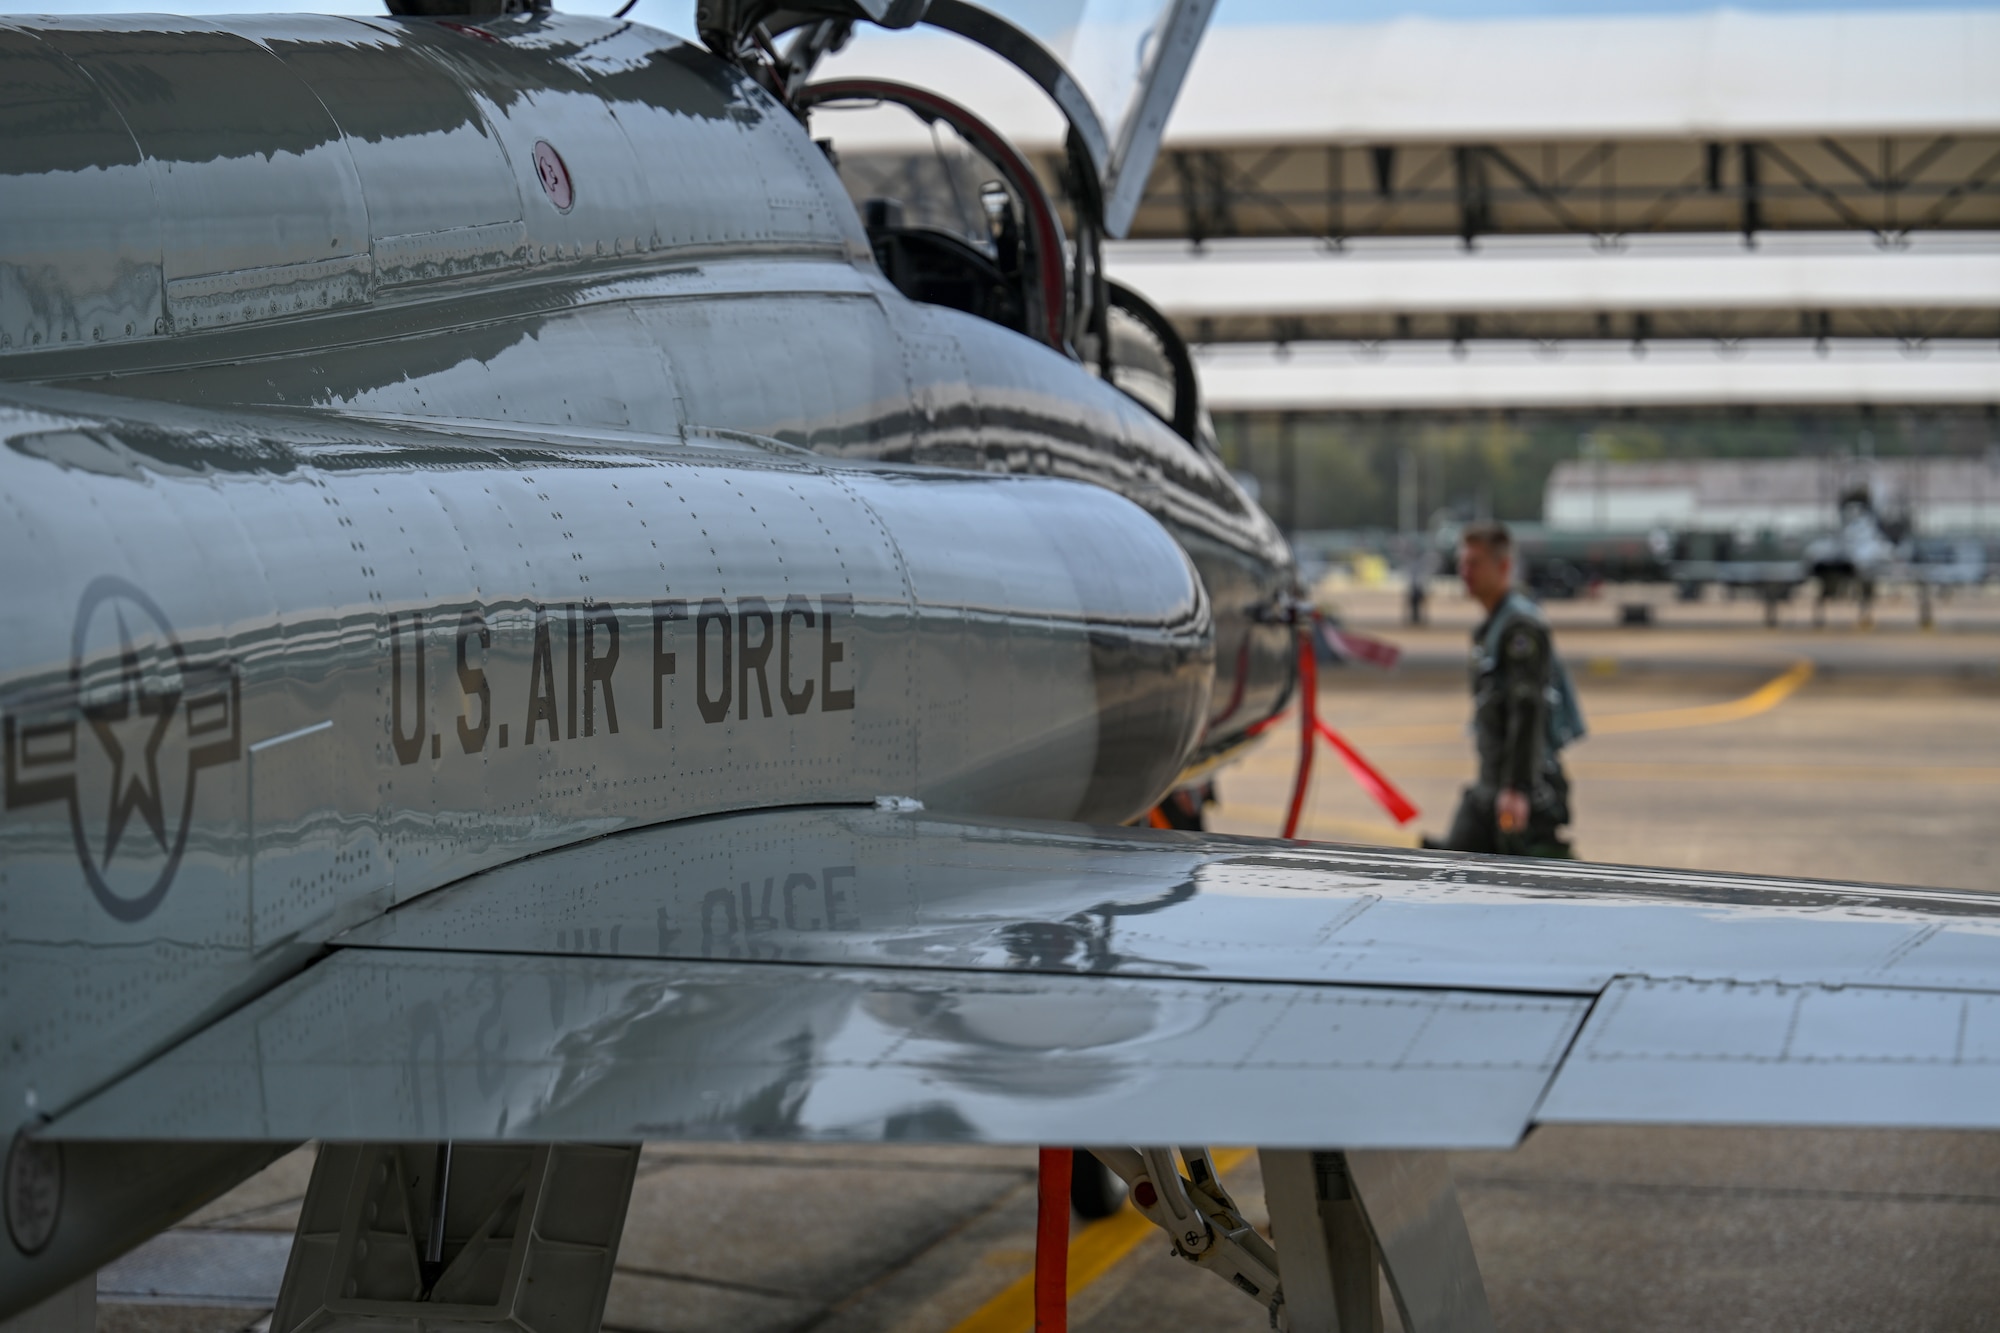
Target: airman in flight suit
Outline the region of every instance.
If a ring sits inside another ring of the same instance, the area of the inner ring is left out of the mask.
[[[1572,854],[1560,831],[1570,818],[1568,780],[1558,756],[1561,748],[1584,733],[1570,681],[1554,651],[1550,629],[1539,608],[1512,586],[1512,537],[1502,523],[1487,521],[1466,526],[1457,557],[1461,580],[1488,615],[1472,636],[1471,685],[1474,708],[1472,726],[1479,762],[1478,780],[1464,791],[1444,848],[1461,851],[1566,857]]]

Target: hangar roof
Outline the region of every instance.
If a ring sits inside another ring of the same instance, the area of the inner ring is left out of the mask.
[[[1988,406],[2000,404],[2000,360],[1991,343],[1937,344],[1915,350],[1893,341],[1841,340],[1823,348],[1808,340],[1770,339],[1724,348],[1709,342],[1655,342],[1638,349],[1615,343],[1569,343],[1547,348],[1519,343],[1296,344],[1284,349],[1259,344],[1212,345],[1195,349],[1206,402],[1213,411],[1441,411],[1802,406]]]
[[[1452,21],[1406,18],[1379,25],[1225,28],[1213,32],[1196,62],[1169,130],[1169,139],[1183,145],[1226,146],[1245,142],[1494,139],[1589,137],[1733,138],[1802,133],[1911,133],[2000,128],[2000,12],[1945,9],[1756,14],[1723,9],[1700,14]]]
[[[1208,32],[1168,125],[1167,142],[1178,147],[1228,147],[1246,144],[1350,143],[1591,138],[1738,138],[1806,134],[1909,134],[2000,131],[2000,11],[1966,9],[1886,10],[1752,13],[1723,9],[1705,13],[1458,21],[1408,17],[1384,23],[1223,26]],[[944,33],[862,34],[821,68],[822,78],[870,74],[917,83],[959,96],[1026,148],[1044,150],[1058,143],[1061,123],[1031,85],[987,53]],[[862,139],[843,126],[843,147],[889,152],[929,143],[924,128],[898,114],[886,117]]]
[[[1733,309],[2000,307],[2000,237],[1990,233],[1919,233],[1897,248],[1885,248],[1858,234],[1773,233],[1751,249],[1734,237],[1651,235],[1627,237],[1614,249],[1570,237],[1488,237],[1474,250],[1436,239],[1363,239],[1338,250],[1303,240],[1216,240],[1197,250],[1178,242],[1125,242],[1107,246],[1107,269],[1178,321],[1256,314],[1273,317],[1358,312]]]

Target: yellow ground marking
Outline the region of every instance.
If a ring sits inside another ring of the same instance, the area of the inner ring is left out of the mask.
[[[1615,781],[1799,783],[1860,782],[1963,786],[2000,785],[2000,767],[1961,765],[1747,764],[1646,763],[1579,759],[1568,765],[1577,778]],[[1803,659],[1747,696],[1718,704],[1604,716],[1590,721],[1591,734],[1627,734],[1720,724],[1747,719],[1774,710],[1814,676],[1813,663]],[[1300,827],[1304,837],[1415,848],[1421,835],[1388,825],[1313,815],[1310,806]],[[1462,729],[1443,726],[1355,728],[1353,734],[1369,745],[1463,737]],[[1395,772],[1404,777],[1451,777],[1464,775],[1461,761],[1404,757],[1394,761]],[[1278,824],[1285,813],[1274,807],[1227,802],[1219,810],[1224,819]]]
[[[1698,727],[1743,720],[1772,710],[1812,679],[1815,666],[1803,658],[1747,696],[1717,704],[1619,714],[1586,715],[1590,735],[1628,734]],[[1372,727],[1365,724],[1342,729],[1359,745],[1415,743],[1466,739],[1463,725],[1428,724]]]
[[[1166,1241],[1168,1236],[1127,1203],[1113,1216],[1089,1224],[1074,1234],[1069,1248],[1067,1292],[1070,1300],[1103,1276],[1149,1236]],[[951,1333],[1021,1333],[1032,1328],[1034,1275],[1032,1268],[965,1319],[952,1327]],[[1218,1149],[1213,1155],[1218,1172],[1228,1173],[1251,1156],[1249,1148]]]
[[[1654,762],[1577,760],[1564,765],[1575,778],[1616,781],[1691,782],[1706,785],[1749,782],[1826,783],[1869,782],[1953,786],[2000,785],[2000,767],[1967,765],[1916,765]],[[1463,761],[1437,759],[1399,760],[1394,765],[1399,777],[1433,778],[1472,777]],[[1225,817],[1277,819],[1285,812],[1275,807],[1224,802],[1219,808]],[[1323,827],[1384,835],[1396,832],[1392,827],[1336,818],[1318,819]]]
[[[1609,715],[1589,725],[1591,733],[1603,735],[1625,734],[1696,727],[1745,720],[1776,708],[1812,678],[1815,668],[1810,660],[1800,659],[1787,670],[1747,696],[1725,703],[1639,713]]]

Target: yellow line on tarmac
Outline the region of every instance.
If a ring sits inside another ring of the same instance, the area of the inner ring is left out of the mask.
[[[1980,785],[1994,780],[2000,770],[1971,767],[1848,770],[1834,766],[1733,765],[1719,769],[1709,766],[1620,763],[1580,759],[1571,765],[1578,776],[1626,780],[1696,780],[1711,784],[1723,780],[1801,780],[1806,781],[1885,780]],[[1718,704],[1604,716],[1589,721],[1591,735],[1628,734],[1712,725],[1747,719],[1775,709],[1811,679],[1815,669],[1809,660],[1801,659],[1751,694]],[[1301,829],[1306,837],[1415,848],[1420,835],[1390,826],[1315,816],[1308,810]],[[1365,745],[1462,738],[1459,727],[1355,727],[1351,733]],[[1405,758],[1396,762],[1396,769],[1405,775],[1452,776],[1461,770],[1456,762]],[[1223,818],[1277,821],[1283,813],[1273,808],[1225,802],[1221,808]]]
[[[1112,1216],[1087,1225],[1074,1235],[1069,1248],[1067,1290],[1070,1301],[1105,1274],[1149,1236],[1167,1237],[1128,1203]],[[1032,1328],[1034,1275],[1032,1269],[952,1328],[951,1333],[1021,1333]],[[1219,1149],[1213,1155],[1218,1172],[1229,1172],[1250,1156],[1249,1148]]]
[[[1747,696],[1729,702],[1685,708],[1607,716],[1588,724],[1591,733],[1604,735],[1635,733],[1696,727],[1743,720],[1773,710],[1809,681],[1815,672],[1811,661],[1801,658],[1787,670]]]
[[[1627,734],[1705,726],[1747,719],[1776,708],[1812,678],[1815,666],[1803,658],[1747,696],[1722,703],[1683,708],[1586,717],[1591,735]],[[1452,725],[1369,726],[1363,723],[1345,729],[1358,745],[1410,744],[1465,739],[1465,727]]]
[[[1736,783],[1832,783],[1855,782],[1911,784],[1942,786],[1980,786],[2000,784],[2000,766],[1948,765],[1646,762],[1580,759],[1565,766],[1574,777],[1586,780],[1695,783],[1706,786]],[[1303,826],[1326,830],[1325,837],[1361,836],[1373,840],[1400,835],[1394,827],[1331,817],[1315,817],[1309,810]],[[1397,760],[1396,771],[1403,778],[1470,778],[1464,761],[1437,759]],[[1285,813],[1276,807],[1225,802],[1220,807],[1222,818],[1276,821]]]

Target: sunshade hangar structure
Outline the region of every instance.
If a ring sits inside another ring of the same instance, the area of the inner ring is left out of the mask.
[[[0,598],[0,1101],[11,1107],[0,1310],[28,1309],[305,1137],[323,1140],[273,1327],[592,1330],[599,1319],[642,1139],[1091,1143],[1180,1250],[1294,1329],[1368,1326],[1380,1262],[1411,1330],[1486,1327],[1491,1320],[1438,1148],[1506,1145],[1556,1120],[1994,1126],[2000,1107],[2000,911],[1979,895],[1366,851],[1127,828],[1174,784],[1237,753],[1294,689],[1296,591],[1290,553],[1209,448],[1183,342],[1099,263],[1205,14],[1187,3],[1154,14],[1120,109],[1095,106],[1048,42],[984,9],[828,3],[704,6],[697,45],[633,23],[541,13],[378,18],[10,19],[0,24],[0,486],[6,590]],[[978,142],[993,171],[984,243],[858,213],[801,118],[844,100],[904,105]],[[922,22],[986,43],[1027,74],[1066,118],[1067,222],[1004,138],[934,89],[817,79],[817,59],[854,25]],[[1278,1246],[1245,1227],[1200,1144],[1262,1145]]]
[[[2000,19],[1988,10],[1887,8],[1793,13],[1717,12],[1231,25],[1215,31],[1196,58],[1126,243],[1109,249],[1109,273],[1150,300],[1198,348],[1211,407],[1232,412],[1678,411],[1720,409],[1981,411],[2000,401],[2000,94],[1984,73],[2000,56]],[[1038,106],[1006,91],[1011,76],[975,52],[860,42],[835,63],[891,75],[919,70],[988,107],[1047,164],[1060,135]],[[911,197],[944,188],[923,127],[883,117],[843,160],[842,171],[859,191]],[[1294,77],[1268,77],[1277,51]]]

